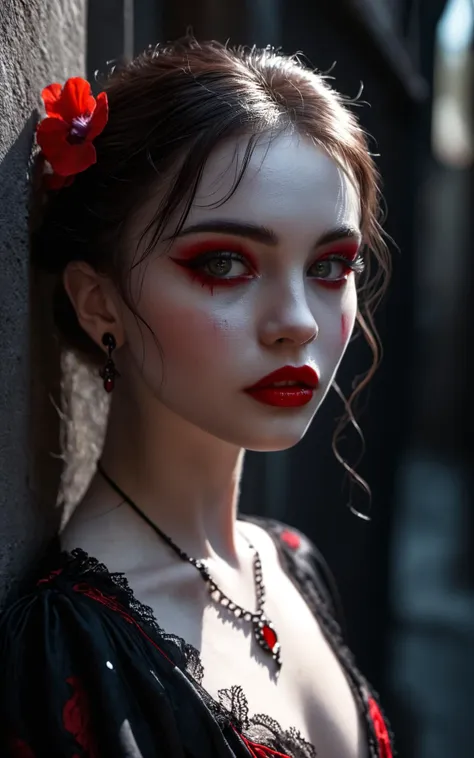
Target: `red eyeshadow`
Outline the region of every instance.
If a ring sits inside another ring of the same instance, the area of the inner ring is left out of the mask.
[[[329,251],[324,253],[316,258],[319,260],[324,260],[334,255],[340,255],[347,258],[348,260],[353,261],[359,256],[360,246],[356,243],[352,241],[345,243],[342,241],[339,243]]]

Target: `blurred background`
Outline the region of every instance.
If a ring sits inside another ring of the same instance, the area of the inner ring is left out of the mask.
[[[372,501],[352,487],[331,452],[331,435],[342,408],[337,395],[327,400],[303,442],[287,453],[247,455],[242,494],[242,510],[281,519],[303,530],[316,542],[335,574],[343,602],[349,641],[361,668],[380,693],[394,729],[400,758],[473,758],[474,661],[474,502],[472,420],[469,381],[474,341],[474,124],[474,0],[140,0],[106,0],[88,3],[87,67],[89,78],[104,67],[104,61],[132,56],[154,42],[179,37],[191,26],[196,36],[237,43],[280,46],[286,54],[301,50],[316,69],[331,71],[336,89],[353,98],[365,86],[356,114],[373,138],[372,146],[382,175],[386,210],[384,227],[391,239],[394,270],[389,293],[376,318],[384,348],[383,364],[362,401],[358,415],[367,448],[358,470],[371,485]],[[362,341],[352,342],[340,373],[340,385],[348,392],[354,377],[368,368],[369,357]],[[348,430],[343,450],[348,462],[357,462],[361,441]],[[349,506],[371,516],[369,523],[350,512]]]

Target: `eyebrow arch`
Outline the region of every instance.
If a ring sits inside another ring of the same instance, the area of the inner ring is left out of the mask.
[[[173,239],[178,239],[183,236],[205,232],[210,233],[225,233],[250,239],[256,242],[272,246],[276,246],[279,242],[279,238],[275,232],[265,226],[227,220],[217,220],[205,222],[197,223],[184,228]],[[361,240],[361,233],[359,229],[355,227],[347,225],[342,225],[338,227],[328,231],[319,237],[315,243],[314,247],[318,247],[336,241],[343,239],[356,239],[359,243]]]

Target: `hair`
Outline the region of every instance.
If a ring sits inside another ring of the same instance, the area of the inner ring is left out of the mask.
[[[103,132],[94,139],[98,162],[76,176],[72,185],[47,195],[32,242],[33,263],[57,277],[53,306],[56,326],[66,346],[93,364],[103,360],[103,353],[81,327],[63,285],[63,272],[71,261],[83,261],[113,278],[130,307],[124,247],[127,223],[155,188],[164,185],[156,211],[138,244],[151,232],[151,240],[142,257],[148,255],[176,213],[179,219],[174,234],[178,234],[189,211],[208,158],[220,142],[243,135],[249,137],[243,165],[230,194],[235,191],[245,171],[259,136],[292,130],[312,140],[338,162],[355,183],[360,197],[361,223],[366,269],[357,281],[358,297],[357,326],[372,352],[372,364],[347,400],[342,396],[346,412],[334,432],[333,449],[342,466],[368,491],[365,481],[343,460],[336,445],[348,420],[359,430],[352,411],[354,401],[370,380],[380,361],[380,346],[372,315],[385,289],[391,263],[380,226],[380,194],[377,170],[370,152],[366,135],[349,107],[351,103],[328,84],[328,77],[307,67],[298,56],[287,56],[273,49],[235,48],[215,42],[199,42],[189,35],[178,42],[151,47],[126,65],[112,69],[101,84],[109,99],[109,119]]]

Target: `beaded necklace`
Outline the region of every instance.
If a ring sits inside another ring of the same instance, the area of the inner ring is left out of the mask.
[[[241,618],[252,625],[254,637],[262,649],[272,657],[281,669],[281,650],[277,634],[273,625],[264,612],[265,594],[265,588],[263,580],[261,560],[258,551],[249,541],[250,548],[254,551],[253,570],[256,594],[257,611],[254,613],[233,602],[218,586],[212,579],[206,566],[203,562],[190,556],[183,550],[148,517],[115,482],[105,471],[100,461],[97,462],[97,470],[107,483],[155,532],[178,556],[182,560],[191,564],[199,573],[203,580],[207,585],[210,595],[213,601],[225,608],[237,618]]]

